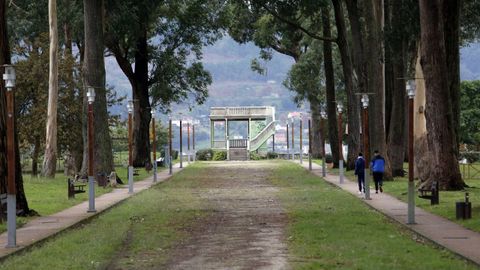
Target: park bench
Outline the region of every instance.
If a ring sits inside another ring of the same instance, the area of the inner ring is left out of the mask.
[[[419,192],[419,196],[417,197],[424,199],[430,199],[431,203],[431,205],[434,205],[439,204],[439,184],[437,181],[433,181],[431,186],[430,189],[424,187],[418,190]]]
[[[74,198],[76,193],[82,193],[86,192],[85,189],[86,184],[81,184],[75,183],[75,181],[70,178],[67,179],[68,189],[68,198]]]

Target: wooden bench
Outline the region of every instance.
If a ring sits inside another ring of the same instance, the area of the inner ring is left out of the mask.
[[[74,198],[76,193],[82,193],[86,192],[85,189],[86,184],[81,184],[75,183],[75,181],[69,178],[67,179],[68,189],[68,198]]]
[[[430,199],[431,203],[431,205],[435,205],[439,204],[439,184],[437,181],[433,181],[431,186],[430,189],[422,188],[418,190],[419,192],[419,196],[417,197],[424,199]]]

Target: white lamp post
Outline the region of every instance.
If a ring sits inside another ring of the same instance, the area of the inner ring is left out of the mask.
[[[89,200],[89,206],[87,212],[96,212],[95,205],[95,187],[94,164],[94,124],[93,103],[95,100],[95,91],[94,87],[87,86],[87,91],[88,113],[88,137],[87,135],[88,141],[88,172],[89,196],[88,194]]]
[[[133,114],[134,106],[133,100],[129,100],[127,105],[128,115],[128,129],[129,149],[129,156],[128,177],[128,183],[129,189],[128,193],[131,194],[133,193],[133,158],[132,153],[133,147],[132,143],[133,139],[132,114]]]
[[[300,111],[299,118],[300,116],[299,129],[299,140],[300,138],[299,145],[299,154],[300,164],[303,164],[303,121],[302,114]]]
[[[413,166],[414,160],[413,137],[414,119],[414,105],[415,89],[415,85],[413,81],[409,81],[406,86],[406,90],[408,97],[408,105],[409,109],[408,114],[409,114],[408,121],[408,156],[409,170],[408,193],[408,217],[407,224],[415,224],[415,199],[414,192],[415,194],[414,187],[414,170]]]
[[[15,68],[11,65],[3,65],[5,72],[3,75],[3,79],[5,82],[6,93],[5,94],[6,98],[7,112],[6,127],[7,149],[7,235],[8,241],[6,247],[9,248],[16,248],[16,188],[15,181],[16,165],[15,138],[14,95],[13,90],[16,83],[16,77]]]
[[[339,159],[339,180],[340,184],[344,184],[344,177],[343,150],[343,138],[342,121],[343,105],[340,101],[338,102],[337,102],[338,122],[338,129]]]

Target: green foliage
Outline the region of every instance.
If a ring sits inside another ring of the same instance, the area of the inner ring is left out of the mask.
[[[197,151],[196,155],[196,159],[198,160],[205,161],[212,160],[212,159],[214,156],[214,151],[211,149],[201,149]]]
[[[263,158],[256,152],[250,152],[250,160],[260,160]]]
[[[203,103],[208,95],[207,87],[212,81],[210,74],[203,67],[201,62],[203,46],[211,44],[221,36],[219,29],[223,24],[223,10],[220,3],[211,1],[207,3],[193,0],[183,1],[121,0],[106,0],[106,23],[105,42],[108,49],[113,53],[126,75],[130,80],[139,78],[135,74],[148,77],[148,88],[154,105],[163,104],[162,108],[168,108],[169,103],[182,101],[188,97],[194,97],[197,103]],[[147,61],[149,70],[132,69],[131,65],[139,61],[139,53]],[[146,48],[140,46],[141,42],[145,42]]]
[[[267,152],[267,158],[270,159],[277,159],[278,157],[278,153],[274,152]]]
[[[212,160],[217,161],[222,161],[227,159],[227,152],[225,151],[215,151],[213,156]]]
[[[462,81],[460,87],[461,92],[460,103],[460,141],[466,144],[479,145],[480,143],[480,122],[478,121],[480,118],[480,81]]]

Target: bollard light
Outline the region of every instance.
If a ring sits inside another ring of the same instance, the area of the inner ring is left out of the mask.
[[[7,91],[12,91],[15,86],[16,82],[16,74],[15,69],[13,65],[4,65],[5,72],[3,75],[3,79],[5,82],[5,86],[7,89]]]
[[[95,91],[94,87],[88,86],[87,89],[87,100],[89,104],[92,104],[95,100]]]

